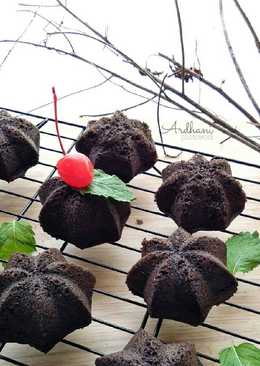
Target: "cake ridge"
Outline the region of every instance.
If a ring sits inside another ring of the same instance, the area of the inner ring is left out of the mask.
[[[70,187],[63,182],[60,178],[55,177],[50,179],[42,185],[39,191],[39,195],[42,205],[39,217],[40,223],[44,231],[55,237],[69,242],[81,248],[84,248],[120,239],[123,228],[130,214],[130,206],[129,202],[123,202],[91,194],[83,194],[77,190]]]
[[[151,168],[155,163],[157,159],[157,155],[155,145],[152,139],[151,131],[146,123],[137,120],[129,118],[121,112],[116,112],[110,117],[104,117],[98,120],[89,121],[85,131],[76,143],[76,150],[88,156],[97,169],[101,169],[107,173],[116,175],[125,182],[129,182],[134,176]]]
[[[37,164],[39,157],[39,146],[40,136],[38,128],[23,118],[13,117],[8,113],[4,111],[0,111],[0,130],[1,134],[0,143],[0,170],[1,174],[0,178],[9,182],[24,175],[27,169]]]
[[[89,325],[91,321],[91,309],[93,289],[95,282],[95,278],[87,269],[68,263],[58,249],[49,249],[27,260],[28,256],[20,254],[14,255],[3,272],[0,273],[0,283],[4,284],[0,289],[0,342],[16,342],[24,344],[27,343],[43,352],[48,352],[60,340],[74,330]],[[27,272],[19,268],[28,266]]]
[[[160,366],[177,366],[182,365],[197,366],[201,365],[197,357],[195,348],[193,344],[187,342],[165,343],[157,338],[150,336],[144,329],[140,329],[130,340],[126,346],[121,351],[106,355],[96,359],[96,366]]]
[[[209,161],[205,158],[199,155],[194,155],[190,160],[171,163],[162,171],[162,176],[163,182],[155,194],[155,198],[159,209],[174,220],[178,226],[182,227],[191,233],[201,230],[223,230],[230,224],[232,220],[242,212],[245,206],[246,200],[246,196],[240,183],[232,175],[231,167],[225,159],[215,158]]]
[[[228,270],[225,265],[226,261],[226,248],[224,243],[217,238],[205,237],[194,238],[182,228],[178,228],[174,234],[167,239],[160,239],[154,238],[150,240],[143,240],[142,257],[129,271],[126,282],[128,287],[133,294],[143,297],[148,307],[148,311],[151,317],[171,319],[184,322],[193,325],[200,325],[205,319],[209,311],[214,305],[218,305],[231,297],[237,291],[237,282],[235,278]]]

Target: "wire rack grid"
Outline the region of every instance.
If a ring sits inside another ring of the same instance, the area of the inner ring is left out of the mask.
[[[30,217],[28,213],[34,202],[39,202],[38,194],[38,190],[32,195],[26,195],[6,189],[0,189],[0,193],[10,196],[24,199],[26,203],[19,211],[9,211],[5,210],[0,206],[0,213],[13,217],[17,220],[27,220],[39,225],[39,220]],[[50,132],[48,126],[53,125],[54,119],[34,114],[19,111],[7,108],[0,108],[19,115],[28,117],[35,122],[40,130],[41,136],[45,135],[55,137],[56,133]],[[140,307],[144,309],[144,316],[139,327],[145,329],[150,316],[147,311],[144,303],[124,297],[114,293],[95,288],[94,292],[100,295],[105,296]],[[60,247],[60,250],[67,259],[73,259],[97,266],[126,275],[127,272],[112,266],[94,261],[87,258],[72,254],[66,251],[66,249],[69,243],[63,242]],[[233,331],[224,328],[209,324],[205,322],[202,327],[210,329],[218,333],[223,333],[231,336],[243,341],[260,344],[260,339],[255,339]],[[72,150],[78,137],[81,135],[85,128],[85,126],[64,121],[58,121],[62,125],[69,126],[75,130],[76,137],[60,136],[69,143],[67,153]],[[179,146],[172,145],[156,142],[158,149],[167,148],[178,152],[199,153],[207,157],[213,157],[214,155],[201,151],[197,151]],[[38,166],[50,168],[50,172],[41,180],[26,176],[20,179],[34,182],[40,184],[54,175],[56,170],[55,166],[44,161],[40,161]],[[136,330],[130,329],[126,327],[97,318],[93,318],[93,322],[118,330],[128,334],[135,334]],[[96,349],[65,339],[64,338],[61,342],[72,347],[82,350],[97,356],[101,356],[104,354]],[[235,308],[242,312],[260,315],[260,311],[256,309],[230,301],[226,301],[224,305],[230,307]],[[30,366],[14,358],[4,355],[5,344],[0,344],[0,359],[10,364],[24,366]],[[144,235],[147,234],[164,238],[169,236],[152,230],[145,229],[137,225],[127,224],[126,227],[134,230],[141,231]],[[260,165],[236,159],[226,159],[231,163],[259,170]],[[166,216],[160,212],[137,206],[133,203],[132,208],[148,214],[157,215],[164,218]],[[213,365],[219,363],[219,360],[209,354],[197,353],[201,363],[204,360],[210,361]],[[126,251],[133,251],[139,253],[139,249],[120,243],[111,242],[110,244]],[[243,278],[237,277],[238,281],[255,288],[260,288],[260,283]],[[161,179],[161,171],[156,165],[153,172],[150,171],[143,174],[157,179]],[[153,329],[153,334],[158,338],[164,319],[158,319]],[[154,194],[154,191],[146,187],[129,184],[130,187],[139,191]],[[258,180],[249,179],[245,177],[235,177],[241,181],[260,186]],[[240,215],[246,219],[259,221],[260,217],[253,215],[244,213]],[[61,154],[62,152],[51,147],[41,146],[39,149]],[[247,196],[247,200],[260,204],[260,199],[252,196]],[[159,159],[158,164],[167,164],[172,162],[164,159]],[[36,247],[45,250],[49,248],[39,243]],[[236,232],[229,230],[225,230],[225,234],[236,234]]]

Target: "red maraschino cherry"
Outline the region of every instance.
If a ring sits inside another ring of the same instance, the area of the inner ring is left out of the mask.
[[[79,153],[72,153],[66,155],[58,161],[57,166],[57,170],[59,175],[65,183],[74,188],[84,188],[88,187],[91,183],[93,179],[93,165],[91,161],[83,154]]]
[[[52,89],[54,105],[55,123],[57,134],[59,141],[64,157],[59,160],[56,166],[59,175],[64,182],[70,186],[74,188],[81,189],[86,188],[92,183],[94,172],[94,168],[92,163],[88,157],[81,153],[76,152],[68,154],[67,155],[63,146],[59,131],[58,123],[57,110],[57,98],[54,86]]]

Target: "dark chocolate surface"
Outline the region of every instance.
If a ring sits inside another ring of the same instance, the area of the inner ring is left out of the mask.
[[[95,278],[89,271],[78,266],[67,262],[59,251],[55,249],[50,249],[32,258],[22,254],[17,254],[12,257],[4,271],[0,272],[0,342],[13,342],[17,343],[28,344],[43,352],[48,352],[58,342],[65,336],[78,328],[82,328],[90,324],[91,320],[91,311],[92,293],[95,282]]]
[[[107,173],[116,175],[125,182],[129,182],[136,175],[149,169],[155,164],[157,157],[156,151],[149,127],[144,123],[137,120],[129,119],[122,113],[117,112],[110,118],[102,118],[98,120],[89,122],[86,130],[76,144],[76,150],[88,156],[97,169],[101,169]]]
[[[246,196],[239,182],[233,178],[229,164],[224,159],[212,159],[210,162],[200,155],[194,155],[193,158],[187,161],[181,161],[171,164],[163,170],[162,174],[163,178],[163,183],[156,193],[156,199],[159,209],[163,212],[172,217],[176,224],[191,233],[201,230],[223,230],[228,227],[232,220],[244,210],[246,200]]]
[[[220,304],[230,298],[237,291],[237,282],[233,275],[229,272],[225,266],[226,260],[226,247],[224,243],[217,238],[205,237],[194,238],[180,227],[169,239],[160,239],[156,238],[149,240],[144,240],[142,244],[142,257],[132,268],[128,274],[127,279],[127,284],[131,292],[136,295],[143,297],[148,306],[148,311],[151,317],[171,319],[196,326],[202,324],[206,318],[212,306]]]
[[[94,195],[88,194],[84,195],[70,187],[58,178],[51,178],[41,186],[39,193],[40,199],[43,206],[40,213],[39,219],[43,230],[52,236],[69,242],[80,248],[85,248],[111,241],[116,241],[120,239],[123,228],[130,214],[130,204],[126,202],[121,202]]]
[[[15,180],[17,178],[24,176],[27,170],[38,163],[39,155],[39,146],[40,136],[38,128],[28,121],[22,118],[15,118],[5,111],[0,111],[0,178],[8,182]]]
[[[197,358],[195,349],[193,345],[189,343],[175,343],[167,344],[162,342],[156,338],[151,336],[144,330],[139,330],[122,351],[101,357],[96,360],[96,366],[201,366]]]

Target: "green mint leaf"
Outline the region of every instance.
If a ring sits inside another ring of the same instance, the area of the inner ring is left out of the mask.
[[[260,240],[258,232],[254,231],[256,232],[251,233],[247,232],[242,232],[229,238],[226,243],[227,249],[227,266],[230,272],[234,274],[238,272],[242,272],[246,273],[252,270],[260,264]]]
[[[102,196],[106,198],[111,198],[118,201],[125,202],[130,202],[135,199],[132,193],[124,182],[115,175],[109,175],[99,169],[95,169],[93,182],[91,184],[86,190],[81,190],[81,194],[90,194],[95,195]]]
[[[21,253],[30,254],[36,250],[36,242],[34,237],[34,233],[31,225],[26,222],[22,221],[11,221],[9,222],[5,222],[0,225],[0,259],[7,261],[11,258],[13,254],[17,253]]]
[[[220,354],[220,364],[223,366],[259,366],[260,364],[260,349],[256,347],[252,344],[246,343],[244,343],[237,346],[233,346],[229,348],[224,349]]]

